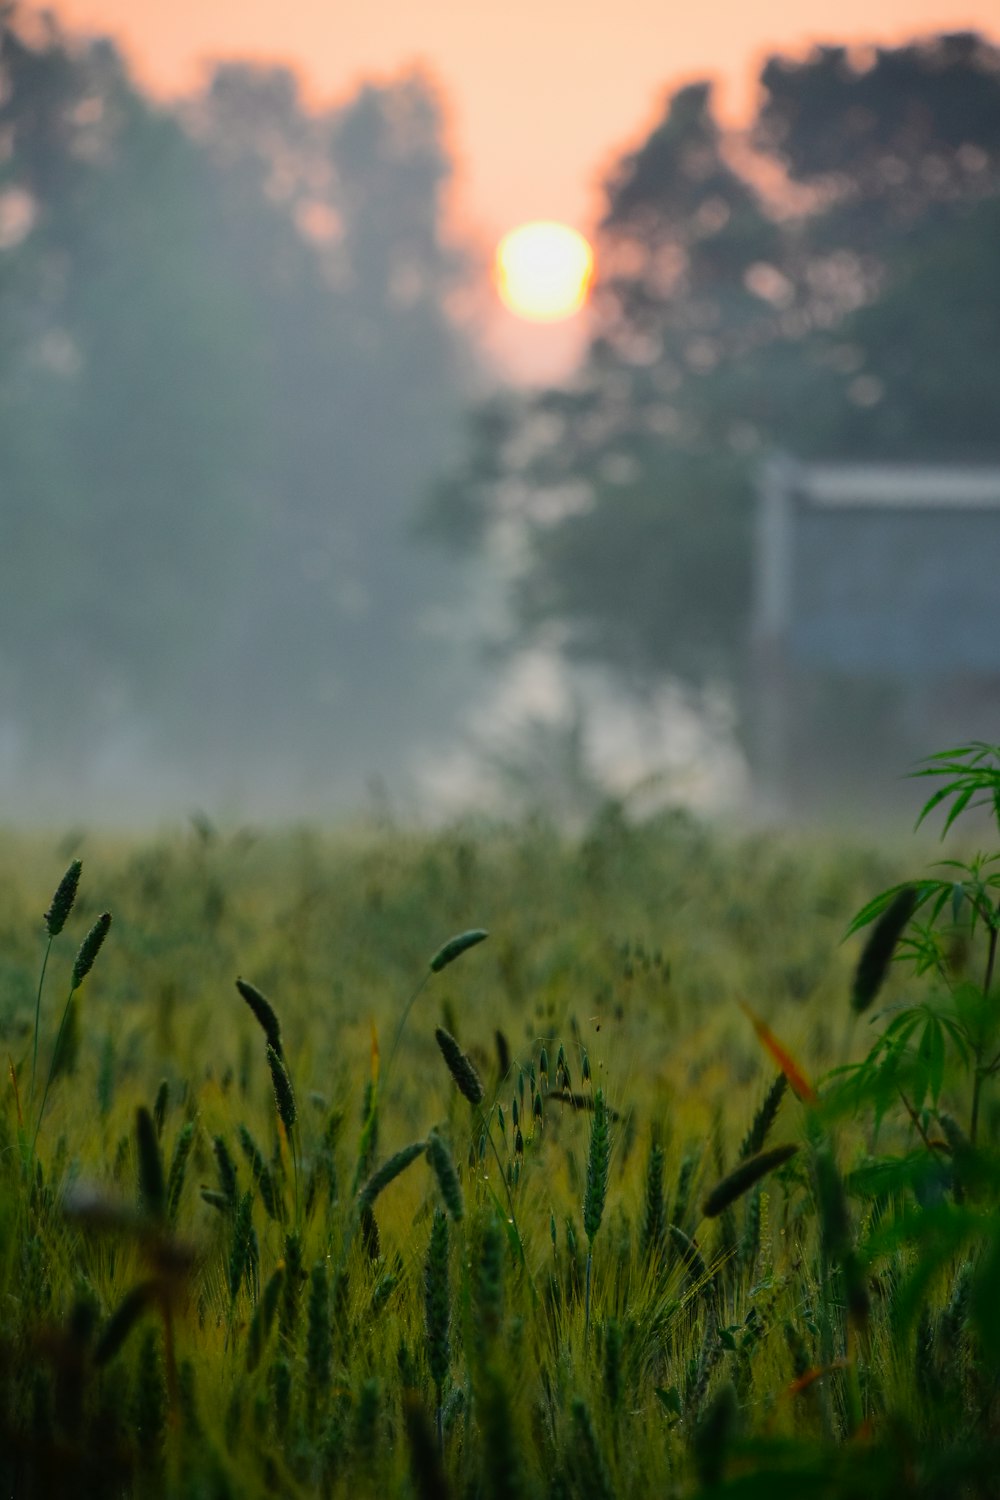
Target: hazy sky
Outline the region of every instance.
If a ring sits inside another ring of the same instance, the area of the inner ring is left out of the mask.
[[[325,104],[346,96],[363,76],[387,77],[418,61],[438,80],[446,100],[452,150],[460,164],[455,206],[464,226],[492,239],[525,217],[558,217],[586,231],[598,208],[597,188],[609,163],[653,122],[665,89],[697,76],[719,76],[726,114],[739,115],[749,107],[754,70],[770,50],[800,52],[816,40],[898,41],[931,30],[979,29],[995,36],[1000,32],[997,0],[709,0],[693,4],[654,0],[281,0],[56,0],[52,8],[70,24],[114,34],[145,83],[170,92],[196,81],[204,59],[225,55],[286,62],[301,72],[312,97]]]

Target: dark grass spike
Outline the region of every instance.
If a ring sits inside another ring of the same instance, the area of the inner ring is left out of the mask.
[[[146,1213],[154,1220],[163,1220],[166,1206],[166,1199],[162,1159],[152,1116],[146,1106],[139,1106],[136,1113],[136,1137],[140,1199]]]
[[[464,1097],[474,1106],[480,1105],[485,1095],[482,1082],[472,1062],[461,1049],[453,1036],[442,1027],[436,1027],[435,1036],[442,1055],[456,1085]]]
[[[101,1366],[109,1362],[121,1348],[129,1334],[142,1315],[154,1305],[159,1291],[159,1282],[151,1279],[137,1285],[126,1294],[108,1320],[94,1348],[93,1358],[96,1365]]]
[[[495,1031],[495,1043],[497,1055],[497,1061],[499,1078],[504,1081],[510,1072],[511,1061],[509,1043],[505,1033],[498,1027]]]
[[[876,922],[867,940],[857,965],[852,988],[851,1005],[856,1014],[861,1014],[872,1004],[883,983],[897,945],[915,910],[918,900],[918,892],[916,886],[908,885],[902,888]]]
[[[78,859],[73,859],[58,885],[44,919],[50,938],[54,938],[61,933],[70,914],[76,898],[82,869],[82,862]]]
[[[277,1113],[290,1136],[295,1125],[297,1116],[295,1099],[290,1079],[284,1062],[278,1051],[268,1042],[267,1057],[273,1084]]]
[[[467,930],[453,937],[443,944],[430,961],[430,970],[437,974],[471,948],[488,938],[488,930],[476,928]]]
[[[787,1076],[780,1071],[772,1083],[754,1116],[750,1127],[739,1149],[738,1159],[742,1161],[758,1154],[763,1148],[787,1088]]]
[[[389,1158],[368,1180],[361,1189],[358,1196],[359,1208],[371,1207],[381,1192],[426,1150],[426,1141],[419,1141],[406,1146]]]
[[[238,977],[235,982],[237,990],[248,1006],[264,1032],[269,1046],[282,1058],[283,1054],[280,1023],[271,1003],[260,990],[250,983]]]
[[[705,1198],[702,1207],[705,1217],[717,1217],[766,1175],[790,1159],[800,1149],[793,1142],[770,1149],[744,1161],[712,1188]]]
[[[112,920],[111,913],[106,911],[99,916],[82,942],[75,961],[72,974],[71,989],[77,990],[91,970],[109,931]]]
[[[451,1218],[457,1222],[463,1218],[463,1202],[459,1179],[449,1150],[445,1142],[436,1131],[431,1131],[426,1141],[426,1155],[437,1180],[441,1194]]]

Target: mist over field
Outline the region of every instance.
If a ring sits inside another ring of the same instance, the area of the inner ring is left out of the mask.
[[[953,477],[994,464],[1000,348],[1000,73],[996,48],[972,35],[939,38],[862,57],[837,46],[764,66],[758,116],[739,136],[719,126],[709,81],[676,91],[647,139],[617,161],[606,182],[586,350],[562,384],[515,384],[488,363],[484,308],[492,295],[480,255],[443,226],[453,165],[445,145],[442,87],[421,70],[363,87],[334,109],[308,108],[297,78],[281,69],[221,62],[199,92],[169,106],[145,98],[110,42],[82,42],[17,6],[0,21],[0,800],[4,822],[148,823],[198,810],[227,821],[388,812],[410,820],[540,807],[572,821],[612,796],[637,813],[666,801],[765,812],[768,763],[789,811],[813,805],[819,784],[832,811],[866,787],[876,801],[920,755],[997,726],[1000,659],[983,600],[1000,554],[1000,501],[985,478],[973,537]],[[801,461],[949,467],[933,505],[955,547],[890,533],[870,573],[878,609],[857,582],[871,546],[848,526],[803,559],[840,560],[810,591],[831,596],[819,621],[788,615],[780,688],[762,656],[761,555],[753,542],[758,489],[776,453]],[[902,646],[881,649],[897,619]]]

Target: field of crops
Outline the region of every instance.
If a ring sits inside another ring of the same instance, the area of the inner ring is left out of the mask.
[[[891,852],[838,848],[811,835],[727,835],[675,813],[631,827],[612,806],[572,842],[541,822],[420,834],[387,827],[334,835],[219,833],[204,822],[153,843],[5,836],[0,843],[0,1003],[5,1079],[0,1118],[0,1487],[4,1495],[606,1497],[996,1496],[1000,1462],[1000,1110],[994,865],[931,868],[943,850],[905,835]],[[941,788],[968,774],[989,792],[996,761],[970,754],[951,761]],[[870,908],[870,921],[843,940],[857,911],[899,881],[914,882]],[[935,836],[963,785],[929,819]]]

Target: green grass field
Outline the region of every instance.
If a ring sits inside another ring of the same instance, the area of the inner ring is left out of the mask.
[[[220,835],[206,825],[144,844],[9,836],[0,843],[0,1021],[7,1067],[0,1120],[0,1484],[9,1495],[671,1496],[994,1496],[1000,1455],[1000,1240],[995,1000],[996,895],[987,866],[945,873],[940,891],[917,886],[878,923],[843,940],[857,910],[896,881],[921,879],[940,850],[903,840],[888,854],[822,845],[814,835],[727,837],[675,813],[632,828],[611,808],[574,842],[540,822],[421,835],[390,829],[340,834]],[[84,978],[78,951],[105,910],[113,921]],[[74,857],[83,864],[76,901],[49,903]]]

